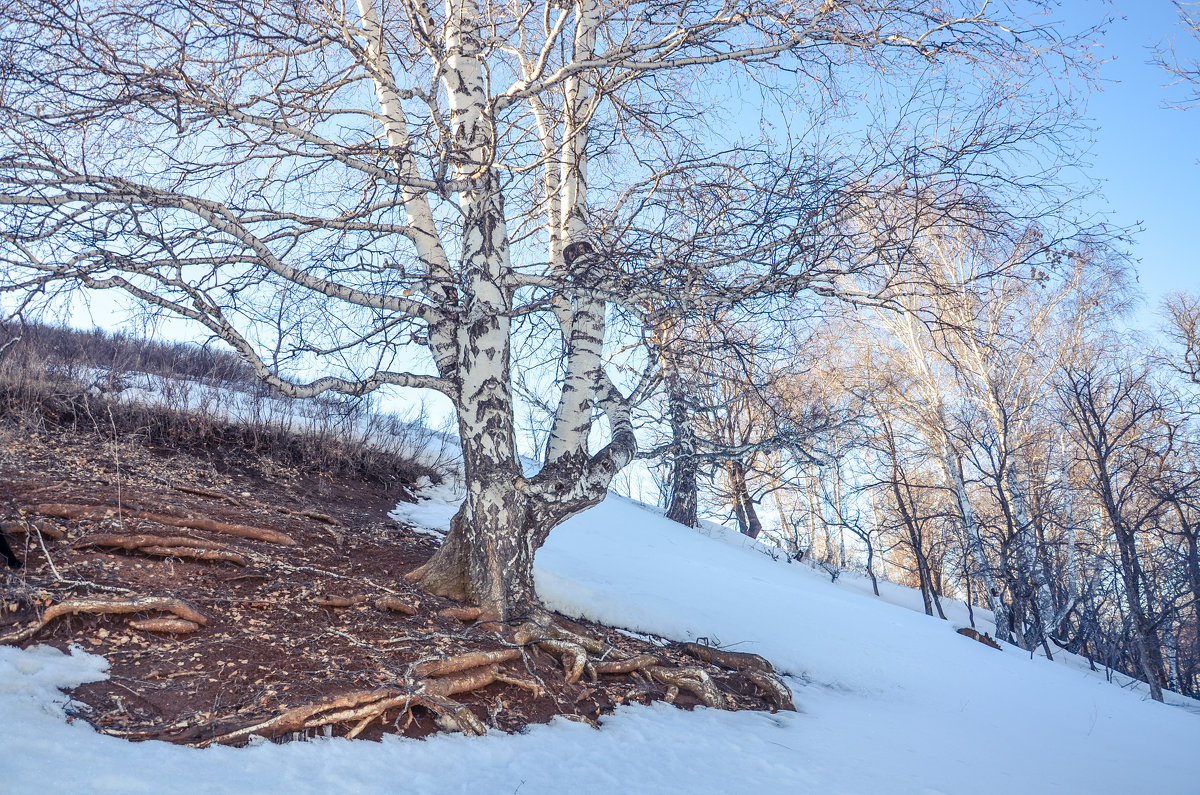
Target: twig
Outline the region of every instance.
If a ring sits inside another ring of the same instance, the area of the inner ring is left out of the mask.
[[[116,427],[111,405],[109,403],[107,410],[113,433],[112,442],[112,446],[114,457],[114,467],[117,489],[117,515],[120,526],[124,529],[124,522],[122,508],[122,486],[120,472],[120,467],[119,450],[117,444],[118,432]]]
[[[39,545],[43,552],[53,575],[57,581],[62,582],[65,580],[64,579],[57,569],[51,557],[42,535],[39,531],[36,535]]]

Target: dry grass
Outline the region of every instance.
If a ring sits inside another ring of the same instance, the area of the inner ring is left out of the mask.
[[[0,418],[25,424],[32,429],[59,428],[96,433],[106,438],[132,437],[148,445],[170,449],[237,449],[270,455],[274,460],[329,477],[352,477],[401,491],[424,475],[437,481],[440,461],[429,453],[439,436],[423,426],[422,417],[407,419],[379,413],[367,399],[330,395],[304,401],[289,400],[269,391],[237,356],[188,344],[164,344],[101,331],[83,332],[49,325],[0,326]]]

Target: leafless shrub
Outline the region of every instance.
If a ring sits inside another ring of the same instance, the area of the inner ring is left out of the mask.
[[[423,425],[421,415],[412,420],[380,413],[367,400],[332,396],[309,400],[285,399],[261,387],[261,382],[233,356],[192,345],[140,341],[123,335],[39,325],[0,325],[0,416],[40,428],[65,427],[108,435],[133,436],[155,446],[212,449],[231,446],[268,454],[287,463],[331,475],[349,475],[389,487],[402,487],[425,475],[437,480],[444,453],[427,453],[435,434]]]

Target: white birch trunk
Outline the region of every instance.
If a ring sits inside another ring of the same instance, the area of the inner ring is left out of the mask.
[[[472,0],[457,0],[450,4],[444,86],[449,103],[456,176],[471,186],[458,192],[463,224],[459,282],[463,295],[456,328],[456,406],[468,493],[442,548],[419,572],[430,590],[478,603],[490,618],[505,619],[535,606],[532,577],[533,549],[525,529],[527,506],[516,486],[521,473],[516,453],[509,365],[511,337],[511,270],[502,196],[494,162],[495,134],[486,112],[488,105],[483,69],[479,57],[480,10]]]
[[[1081,599],[1083,590],[1078,562],[1076,530],[1074,520],[1074,501],[1069,482],[1069,459],[1065,441],[1060,438],[1060,479],[1063,489],[1064,521],[1067,544],[1067,583],[1068,589],[1067,598],[1063,604],[1047,623],[1046,631],[1054,634]]]
[[[563,297],[571,303],[570,323],[562,328],[567,346],[567,364],[560,400],[548,443],[546,466],[563,468],[565,473],[577,468],[587,456],[587,446],[591,425],[593,392],[601,380],[602,348],[605,331],[605,308],[603,302],[580,293]],[[559,151],[558,200],[551,203],[550,209],[559,213],[559,218],[551,218],[551,254],[561,259],[554,264],[561,274],[585,288],[598,264],[588,242],[588,217],[586,200],[588,121],[591,115],[592,95],[580,74],[567,79],[564,88],[565,114],[562,143]],[[576,24],[573,59],[587,59],[594,51],[600,4],[595,0],[583,0],[575,4]]]
[[[1037,548],[1037,539],[1024,490],[1017,476],[1014,463],[1009,452],[1006,456],[1004,485],[1013,509],[1018,550],[1019,571],[1028,581],[1032,590],[1031,597],[1037,609],[1036,631],[1039,637],[1033,638],[1025,636],[1029,648],[1033,648],[1040,642],[1046,642],[1049,629],[1047,622],[1053,620],[1055,613],[1044,570]]]
[[[958,508],[963,531],[968,541],[968,547],[984,585],[988,604],[994,615],[996,638],[1009,642],[1011,636],[1009,630],[1009,610],[983,545],[974,511],[969,499],[958,463],[948,439],[943,439],[941,461],[943,472],[952,491]]]
[[[504,621],[540,610],[533,586],[533,555],[556,525],[603,499],[613,476],[630,461],[637,450],[627,404],[603,371],[601,358],[605,329],[604,302],[576,295],[561,297],[556,306],[567,344],[567,372],[542,471],[527,482],[516,457],[510,370],[511,320],[514,284],[500,181],[494,162],[496,142],[480,55],[480,15],[476,0],[451,0],[444,85],[449,101],[457,180],[471,186],[458,191],[463,220],[462,258],[458,280],[463,297],[457,315],[456,351],[457,407],[468,494],[440,551],[415,574],[432,591],[479,604],[487,617]],[[563,147],[565,163],[557,178],[547,177],[548,207],[563,211],[557,227],[551,223],[550,252],[561,257],[562,242],[586,229],[586,123],[592,101],[578,77],[567,83],[567,122]],[[598,4],[591,2],[577,6],[576,57],[587,57],[594,46]],[[611,443],[592,456],[587,448],[595,406],[605,411],[611,430]]]
[[[962,530],[968,542],[968,549],[985,588],[987,602],[994,615],[996,637],[1007,642],[1011,640],[1010,623],[1011,612],[983,543],[978,522],[966,488],[950,431],[943,394],[928,357],[927,346],[923,343],[919,324],[912,315],[906,315],[901,323],[890,323],[897,337],[909,352],[910,359],[924,389],[926,404],[932,407],[932,416],[922,429],[932,447],[938,451],[938,457],[946,485],[954,496]]]

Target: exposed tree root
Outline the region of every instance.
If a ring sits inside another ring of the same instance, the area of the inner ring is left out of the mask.
[[[686,644],[680,648],[704,663],[715,664],[734,672],[723,679],[699,666],[678,666],[655,654],[632,654],[590,635],[572,623],[544,613],[506,633],[517,643],[516,647],[462,653],[448,658],[423,660],[411,665],[394,686],[350,692],[284,710],[276,715],[241,726],[236,716],[227,716],[199,724],[187,722],[139,736],[162,736],[165,730],[198,746],[242,743],[254,736],[276,738],[340,726],[346,738],[357,738],[375,721],[415,721],[414,706],[433,712],[436,725],[479,736],[488,730],[482,719],[454,697],[499,684],[522,688],[538,698],[547,695],[542,683],[501,667],[521,660],[531,646],[560,660],[566,682],[574,685],[585,677],[628,675],[643,684],[622,700],[628,701],[642,696],[661,697],[674,704],[680,693],[688,693],[700,703],[718,709],[739,708],[721,688],[746,697],[756,687],[776,709],[793,709],[791,693],[762,658]],[[131,620],[130,627],[143,631],[176,634],[192,633],[206,623],[204,616],[183,601],[165,598],[81,599],[64,602],[47,609],[39,622],[0,640],[13,643],[31,637],[55,618],[75,613],[128,613],[154,610],[171,615]],[[330,606],[350,606],[367,602],[366,594],[322,597],[313,601]],[[389,602],[416,610],[404,600],[388,596],[374,602],[381,610]],[[117,536],[138,549],[144,539],[137,536]],[[584,688],[579,698],[591,692]]]
[[[596,673],[614,675],[628,674],[654,666],[663,664],[661,660],[655,656],[642,654],[630,657],[624,660],[601,662],[592,663]]]
[[[682,643],[679,647],[684,653],[701,660],[730,670],[741,671],[761,671],[773,674],[774,670],[770,662],[758,655],[754,654],[726,651],[709,646],[695,643]]]
[[[181,600],[164,597],[143,597],[130,599],[79,599],[67,600],[47,608],[40,620],[23,629],[10,632],[0,637],[0,644],[11,644],[20,643],[32,637],[56,618],[80,613],[101,614],[121,614],[154,611],[171,613],[183,620],[204,627],[207,623],[207,618],[192,606]]]
[[[64,532],[50,523],[45,521],[18,520],[20,521],[7,521],[0,523],[0,531],[10,535],[25,534],[36,532],[48,538],[60,540],[65,536]]]
[[[671,668],[664,666],[653,666],[644,670],[651,678],[667,686],[666,702],[673,704],[680,690],[691,692],[707,706],[719,709],[727,709],[726,698],[708,673],[699,668]]]
[[[679,646],[688,655],[725,669],[739,672],[741,676],[756,686],[776,710],[795,711],[794,701],[790,690],[775,673],[772,664],[760,655],[722,650],[710,646],[693,643],[684,643]]]
[[[101,534],[90,536],[78,545],[81,546],[94,546],[132,550],[147,546],[169,547],[173,546],[193,548],[226,549],[223,545],[188,537],[178,536],[170,537],[147,534],[126,535],[122,534]]]
[[[423,679],[418,686],[419,692],[423,695],[432,696],[436,698],[447,698],[451,696],[484,688],[496,681],[499,670],[498,665],[493,664],[460,671],[435,678]]]
[[[286,733],[307,730],[343,722],[371,720],[390,709],[409,706],[412,696],[397,689],[380,689],[365,691],[356,691],[317,703],[304,705],[290,709],[272,718],[217,735],[193,744],[199,747],[205,747],[216,744],[230,744],[244,741],[252,735],[267,737],[276,737]]]
[[[296,544],[295,540],[286,534],[269,529],[222,522],[201,517],[183,516],[149,512],[130,507],[123,509],[122,513],[126,518],[143,520],[170,526],[207,531],[271,543],[292,546]],[[93,506],[69,504],[45,503],[37,505],[35,510],[43,515],[74,520],[83,519],[103,519],[113,516],[116,510],[107,506]]]
[[[434,660],[417,663],[412,668],[411,675],[415,678],[436,678],[487,665],[491,665],[521,658],[521,649],[504,649],[490,652],[476,652],[459,655],[446,659]]]
[[[247,560],[239,554],[228,551],[205,549],[195,549],[180,547],[163,547],[147,546],[137,550],[147,555],[158,557],[171,557],[186,558],[203,561],[226,562],[241,566],[247,565]]]
[[[333,526],[344,526],[341,522],[334,518],[325,514],[308,510],[303,510],[294,513],[300,516],[318,521]]]
[[[199,629],[200,625],[192,621],[175,618],[157,618],[155,619],[131,620],[128,625],[136,630],[173,634],[187,634]]]
[[[652,655],[646,654],[632,655],[598,640],[565,628],[558,620],[548,616],[542,616],[535,620],[522,625],[513,633],[515,642],[523,646],[534,646],[560,659],[567,682],[575,683],[585,676],[593,682],[601,674],[628,674],[665,685],[667,702],[673,703],[681,690],[691,693],[706,706],[723,709],[729,708],[728,701],[713,677],[702,668],[691,666],[675,667]],[[723,651],[696,644],[682,644],[680,648],[686,653],[710,664],[730,670],[763,693],[765,699],[777,709],[795,711],[794,702],[789,688],[779,678],[768,661],[757,655]]]
[[[594,680],[594,669],[589,669],[589,658],[586,649],[582,646],[567,640],[548,638],[542,640],[537,644],[540,649],[558,657],[563,665],[565,678],[570,685],[576,683],[581,679],[585,672],[590,672]]]
[[[753,670],[741,671],[744,677],[753,683],[763,692],[766,699],[773,704],[776,709],[787,711],[796,711],[792,694],[789,688],[772,672]]]
[[[134,535],[107,534],[91,536],[80,545],[120,549],[139,552],[152,556],[185,558],[208,561],[227,562],[242,566],[248,565],[246,558],[224,545],[187,537],[166,537],[146,534]]]
[[[956,630],[957,633],[973,639],[985,645],[998,650],[1002,650],[1002,647],[991,636],[986,633],[982,634],[970,627],[964,627]]]
[[[415,615],[418,611],[418,607],[396,596],[384,596],[375,601],[375,607],[380,610],[399,613],[410,616]]]
[[[444,618],[451,618],[456,619],[464,623],[470,623],[478,620],[482,613],[481,609],[477,607],[453,607],[438,611],[437,615]]]
[[[522,688],[528,691],[535,697],[540,697],[544,695],[545,691],[541,685],[531,680],[519,677],[514,677],[506,674],[500,670],[495,677],[495,681]]]
[[[345,736],[355,738],[373,721],[396,709],[408,710],[415,706],[425,707],[467,734],[480,735],[487,733],[486,725],[465,706],[451,700],[452,696],[484,688],[496,682],[525,688],[540,696],[543,690],[536,683],[501,672],[498,664],[521,657],[520,649],[507,649],[493,652],[478,652],[416,665],[411,669],[413,678],[403,687],[345,693],[331,699],[290,709],[272,718],[217,735],[193,744],[199,746],[238,743],[253,735],[272,737],[329,726],[354,723]]]
[[[226,501],[232,505],[239,508],[244,507],[241,502],[229,495],[220,492],[212,491],[200,488],[182,485],[173,485],[172,488],[183,493],[219,500]]]
[[[365,594],[357,594],[349,597],[334,595],[317,596],[312,600],[314,605],[337,608],[346,608],[367,602],[370,598]]]

